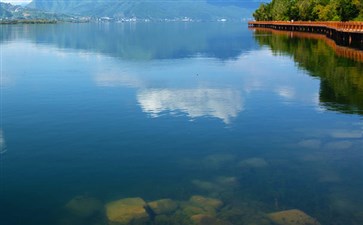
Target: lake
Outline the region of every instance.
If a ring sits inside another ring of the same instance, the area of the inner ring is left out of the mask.
[[[246,23],[151,23],[24,25],[1,25],[0,42],[1,52],[0,207],[1,225],[105,225],[109,223],[108,205],[117,200],[134,197],[146,202],[167,199],[178,205],[164,214],[148,208],[145,221],[130,220],[129,224],[197,224],[272,225],[271,213],[297,208],[324,225],[363,225],[363,63],[341,56],[323,39],[248,30]],[[195,199],[217,203],[211,207],[197,203]],[[210,215],[206,220],[198,220],[197,214]]]

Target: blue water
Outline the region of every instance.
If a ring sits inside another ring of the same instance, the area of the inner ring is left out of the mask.
[[[273,224],[264,217],[269,213],[289,209],[299,209],[326,225],[350,225],[363,224],[363,138],[362,103],[363,64],[336,56],[323,41],[299,39],[290,40],[292,44],[307,43],[313,47],[303,56],[278,46],[286,44],[286,40],[275,42],[281,45],[260,44],[259,37],[274,41],[274,35],[267,33],[260,34],[247,29],[247,23],[125,23],[111,24],[5,25],[0,27],[1,65],[1,106],[0,225],[109,224],[104,216],[88,219],[71,219],[65,205],[76,196],[91,196],[104,204],[121,198],[140,197],[147,201],[168,198],[178,201],[187,201],[193,194],[221,199],[225,204],[216,216],[233,224]],[[324,55],[328,50],[330,70],[318,71],[312,69],[304,59]],[[343,72],[346,82],[332,76]],[[347,84],[339,90],[341,83]],[[156,220],[149,224],[158,224]],[[322,47],[322,52],[315,45]]]

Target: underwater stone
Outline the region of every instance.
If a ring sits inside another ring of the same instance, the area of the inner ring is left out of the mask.
[[[182,212],[184,211],[177,210],[176,212],[170,215],[159,215],[155,216],[155,217],[152,224],[155,225],[195,225],[195,223],[189,218],[191,217],[186,215]]]
[[[107,217],[110,222],[114,222],[116,224],[124,225],[132,223],[138,224],[142,224],[147,222],[149,220],[149,216],[145,209],[146,204],[144,200],[140,198],[127,198],[115,201],[106,204],[106,211]]]
[[[97,199],[92,197],[82,196],[76,196],[68,202],[65,206],[68,211],[76,216],[80,217],[85,218],[89,217],[96,213],[100,212],[103,210],[103,206],[101,202]]]
[[[234,225],[270,225],[275,224],[269,219],[264,211],[261,210],[265,208],[265,203],[252,201],[248,201],[232,200],[229,204],[218,212],[218,218],[223,220],[228,221]]]
[[[192,215],[202,214],[215,215],[216,213],[217,212],[213,209],[212,208],[208,209],[204,209],[200,207],[194,205],[190,203],[186,203],[181,205],[183,213],[188,216],[194,216]]]
[[[178,204],[174,201],[170,199],[160,199],[162,200],[152,201],[154,202],[149,202],[148,205],[153,212],[158,215],[163,214],[169,214],[173,212],[178,208]]]
[[[223,203],[221,200],[212,198],[205,197],[197,195],[193,196],[192,196],[189,201],[197,206],[198,206],[204,209],[208,208],[212,208],[216,210],[222,207]]]
[[[302,211],[295,209],[291,209],[293,210],[289,210],[272,213],[268,214],[268,217],[274,222],[280,225],[320,225],[320,223],[315,219],[311,217]]]
[[[191,217],[191,220],[197,225],[231,225],[231,223],[221,220],[209,215],[199,214]]]
[[[223,186],[235,186],[239,183],[238,182],[236,177],[220,176],[216,178],[215,181],[219,184]]]
[[[198,188],[202,190],[209,191],[221,191],[222,188],[218,184],[207,181],[206,181],[195,179],[196,180],[192,180],[192,184],[193,184]]]

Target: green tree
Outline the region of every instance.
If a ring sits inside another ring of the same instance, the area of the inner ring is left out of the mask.
[[[291,2],[293,3],[289,6],[288,11],[289,20],[293,20],[296,21],[300,19],[299,12],[299,10],[295,3],[296,2]]]
[[[267,21],[272,20],[271,12],[270,7],[271,9],[271,5],[269,4],[264,4],[262,3],[258,9],[253,13],[253,17],[258,21]]]
[[[317,20],[322,21],[329,21],[340,20],[340,18],[337,13],[337,6],[336,1],[333,1],[329,4],[327,4],[323,2],[321,2],[316,5],[315,6],[313,10],[314,12],[317,16]]]
[[[271,15],[274,21],[275,20],[283,21],[286,20],[290,20],[289,15],[289,9],[291,6],[291,0],[272,0],[271,5]]]
[[[337,8],[338,14],[340,17],[341,21],[347,21],[352,20],[358,16],[359,14],[359,6],[360,2],[356,0],[339,0]]]
[[[314,12],[314,8],[316,5],[316,1],[314,0],[297,0],[296,5],[298,9],[299,13],[299,20],[308,21],[313,21],[317,19],[318,17],[318,15]]]
[[[345,21],[354,20],[363,21],[363,0],[272,0],[271,2],[266,4],[262,4],[256,11],[253,15],[256,20],[277,20],[284,21],[282,20],[309,21],[317,21],[315,20],[324,21]]]

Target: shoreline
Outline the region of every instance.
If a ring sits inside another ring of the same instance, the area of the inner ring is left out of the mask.
[[[248,22],[248,27],[253,28],[267,28],[275,30],[290,31],[304,32],[309,33],[322,34],[331,39],[334,40],[337,45],[348,47],[356,49],[363,50],[363,22],[321,22],[299,21],[295,22],[291,21],[253,21]]]
[[[13,24],[55,24],[60,22],[56,20],[47,20],[35,19],[33,20],[0,20],[0,25]]]

